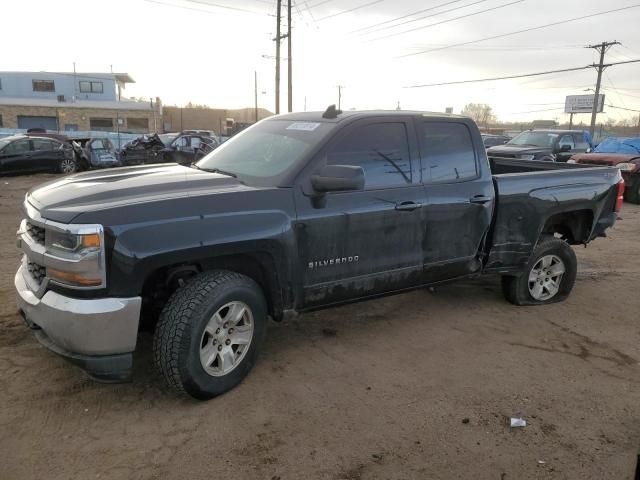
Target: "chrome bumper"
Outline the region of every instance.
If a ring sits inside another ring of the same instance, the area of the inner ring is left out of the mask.
[[[81,355],[98,356],[128,353],[135,351],[141,305],[141,297],[123,298],[81,299],[67,297],[49,290],[40,299],[29,286],[26,278],[29,274],[22,265],[15,276],[14,282],[17,294],[17,304],[28,324],[34,328],[40,328],[53,343],[65,351]]]

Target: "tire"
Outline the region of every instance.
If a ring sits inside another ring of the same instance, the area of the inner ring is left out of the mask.
[[[632,176],[632,181],[629,182],[629,185],[625,192],[624,197],[625,200],[631,203],[640,204],[640,175],[636,175],[634,179]]]
[[[77,164],[73,159],[63,158],[65,159],[61,160],[58,166],[58,171],[63,174],[70,174],[75,172],[78,170],[77,165]]]
[[[575,283],[577,271],[577,260],[573,249],[564,241],[557,238],[549,237],[540,241],[536,247],[525,269],[524,273],[518,276],[502,276],[502,285],[504,296],[510,302],[516,305],[543,305],[563,301],[568,297]]]
[[[267,320],[267,304],[261,289],[252,279],[234,272],[220,270],[199,274],[172,295],[162,312],[154,333],[153,350],[154,362],[170,387],[200,400],[207,400],[226,392],[240,383],[253,367],[266,334]],[[244,307],[244,314],[234,323],[231,317],[240,313]]]

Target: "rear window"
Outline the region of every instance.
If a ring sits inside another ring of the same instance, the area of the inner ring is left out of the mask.
[[[423,122],[422,151],[424,166],[428,171],[425,181],[436,182],[456,182],[476,178],[478,174],[477,161],[470,131],[464,124],[452,122]]]

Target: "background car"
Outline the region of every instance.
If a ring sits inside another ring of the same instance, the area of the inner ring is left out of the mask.
[[[494,158],[566,162],[572,155],[585,152],[592,147],[592,140],[588,132],[580,130],[536,130],[524,131],[505,144],[488,148],[487,153],[489,157]]]
[[[505,135],[482,134],[482,137],[485,148],[489,148],[494,146],[503,145],[507,143],[512,138]]]
[[[77,170],[77,166],[71,145],[52,138],[18,135],[0,139],[0,174],[47,172],[73,173]]]
[[[164,162],[174,162],[184,165],[188,165],[200,159],[215,149],[220,143],[216,136],[207,132],[193,133],[187,133],[183,132],[172,141],[167,148],[163,149],[162,153]]]
[[[74,150],[76,154],[76,160],[81,169],[98,168],[106,168],[117,167],[122,165],[118,157],[116,149],[110,140],[105,137],[75,138],[71,140],[74,145]]]

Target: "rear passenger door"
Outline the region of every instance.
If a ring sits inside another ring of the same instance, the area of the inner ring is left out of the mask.
[[[424,210],[424,192],[420,180],[418,152],[411,120],[403,117],[362,121],[344,128],[312,162],[296,193],[296,206],[298,217],[295,228],[301,268],[304,307],[309,308],[414,286],[421,283]],[[334,192],[326,194],[324,206],[313,205],[312,192],[308,186],[308,177],[325,165],[350,165],[363,167],[366,187],[361,191]]]
[[[495,201],[493,183],[482,141],[475,127],[461,119],[425,119],[418,127],[425,191],[427,202],[424,247],[424,278],[426,282],[445,280],[469,274],[480,270],[481,264],[478,258],[478,252],[490,226]]]
[[[64,157],[64,152],[61,147],[63,146],[55,140],[36,138],[32,140],[33,149],[32,158],[33,169],[38,170],[42,170],[55,171]]]

